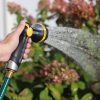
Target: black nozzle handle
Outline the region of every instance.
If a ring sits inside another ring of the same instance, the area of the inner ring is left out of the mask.
[[[8,62],[7,68],[10,69],[17,71],[18,67],[19,67],[22,60],[25,49],[28,39],[28,36],[26,34],[26,29],[24,29],[19,38],[19,42],[18,46],[14,52],[12,54]]]

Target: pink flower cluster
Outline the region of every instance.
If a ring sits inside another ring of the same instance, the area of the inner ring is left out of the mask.
[[[46,8],[50,11],[53,12],[57,12],[64,15],[65,16],[76,16],[80,18],[84,18],[87,19],[95,17],[95,15],[94,6],[92,2],[90,3],[88,3],[84,0],[71,0],[68,2],[67,2],[64,0],[53,0],[52,4],[51,2],[50,4],[50,0],[41,0],[38,7],[40,8],[38,9],[42,9]]]
[[[46,65],[43,66],[43,69],[40,70],[40,74],[38,75],[43,76],[44,76],[48,78],[48,82],[55,83],[59,83],[66,82],[71,83],[77,81],[79,77],[79,74],[74,70],[76,69],[69,68],[66,64],[58,62],[59,61],[55,60],[50,64]]]

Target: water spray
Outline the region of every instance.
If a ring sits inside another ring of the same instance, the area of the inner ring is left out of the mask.
[[[48,35],[48,33],[47,29],[44,25],[40,24],[31,25],[30,27],[30,25],[26,23],[25,28],[19,38],[19,44],[17,48],[12,54],[7,64],[6,69],[6,73],[3,84],[2,85],[0,89],[0,100],[2,100],[9,84],[12,76],[14,72],[16,72],[18,69],[21,63],[25,49],[27,42],[28,38],[31,38],[33,42],[38,43],[44,42],[46,39]]]

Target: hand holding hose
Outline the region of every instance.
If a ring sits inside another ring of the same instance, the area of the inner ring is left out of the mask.
[[[29,50],[30,46],[30,42],[31,44],[30,38],[31,38],[33,42],[38,43],[44,42],[46,39],[48,35],[48,33],[47,29],[44,25],[40,24],[31,25],[31,26],[28,24],[24,22],[26,21],[22,21],[18,27],[16,31],[8,35],[4,41],[1,43],[6,45],[4,47],[6,48],[7,54],[5,51],[5,56],[3,55],[2,61],[7,61],[9,58],[9,60],[6,66],[6,72],[7,70],[4,80],[0,89],[0,100],[2,100],[7,89],[9,83],[13,74],[13,73],[17,71],[21,63],[23,57],[26,58],[27,58],[27,54],[29,53],[30,49]],[[0,44],[1,48],[3,47]],[[2,54],[1,52],[0,56]]]
[[[21,34],[25,26],[25,20],[22,20],[18,27],[17,27],[16,31],[13,32],[8,35],[7,36],[4,40],[0,42],[0,48],[3,48],[1,49],[0,50],[0,61],[8,61],[12,53],[17,47],[19,43],[19,37]],[[27,43],[24,53],[23,57],[25,60],[28,56],[29,51],[30,52],[31,41],[30,37],[27,42]]]

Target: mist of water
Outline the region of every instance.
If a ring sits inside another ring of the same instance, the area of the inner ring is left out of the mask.
[[[76,62],[80,64],[85,71],[86,71],[92,76],[93,80],[97,80],[99,79],[100,81],[100,77],[97,75],[100,75],[100,55],[96,54],[94,51],[94,49],[100,51],[100,37],[96,36],[95,36],[90,33],[85,32],[79,29],[70,28],[64,27],[48,27],[48,39],[44,42],[56,48],[64,53],[68,56],[75,60]]]

